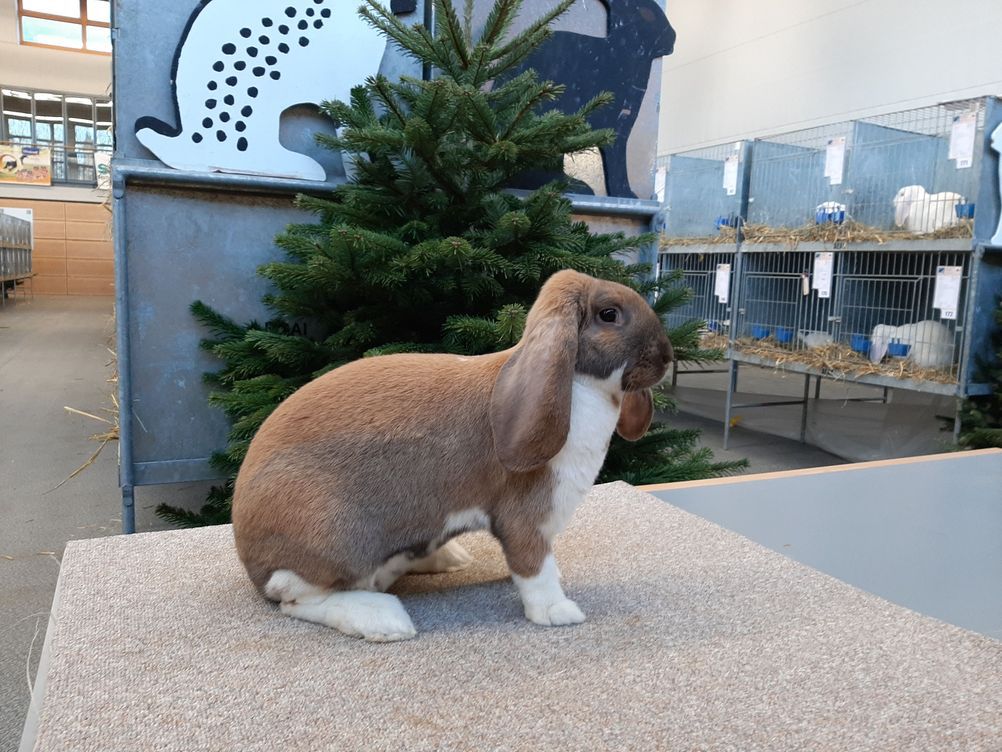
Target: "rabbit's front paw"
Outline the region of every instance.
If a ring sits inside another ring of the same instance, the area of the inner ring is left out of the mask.
[[[537,604],[527,605],[525,609],[526,618],[534,623],[545,626],[562,626],[583,623],[586,617],[574,601],[566,598],[553,604]]]

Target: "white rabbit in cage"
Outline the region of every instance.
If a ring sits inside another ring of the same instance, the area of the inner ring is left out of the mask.
[[[932,232],[958,223],[955,206],[960,203],[964,203],[964,197],[954,192],[942,192],[930,195],[922,185],[910,185],[900,188],[892,202],[895,209],[895,224],[910,232],[921,233]]]
[[[887,352],[889,344],[893,342],[909,346],[907,357],[917,366],[923,368],[942,368],[950,366],[953,361],[954,341],[952,333],[945,325],[933,320],[925,320],[897,327],[881,324],[874,327],[871,336],[869,356],[872,363],[879,363]]]
[[[824,347],[833,343],[834,339],[832,335],[826,332],[818,331],[801,330],[798,334],[798,339],[807,349],[818,349]]]

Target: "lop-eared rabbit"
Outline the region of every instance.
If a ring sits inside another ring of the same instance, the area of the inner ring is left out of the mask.
[[[472,357],[443,354],[401,354],[361,359],[327,373],[295,392],[264,422],[250,446],[236,482],[232,515],[237,551],[254,584],[288,616],[326,625],[373,642],[413,638],[416,630],[398,598],[384,592],[403,573],[455,571],[470,562],[470,555],[452,538],[469,530],[488,529],[499,539],[529,621],[551,626],[582,623],[585,616],[563,592],[551,545],[597,477],[614,431],[632,441],[646,433],[654,411],[650,388],[662,380],[674,353],[661,321],[641,295],[624,286],[567,270],[554,274],[543,287],[528,316],[522,341],[508,351]]]

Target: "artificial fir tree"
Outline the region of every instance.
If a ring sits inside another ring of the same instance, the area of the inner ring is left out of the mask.
[[[979,380],[991,384],[993,391],[988,395],[968,398],[963,404],[960,412],[961,424],[961,432],[959,438],[959,444],[962,448],[971,449],[994,447],[1002,447],[1002,298],[999,298],[997,307],[994,313],[996,328],[992,336],[992,357],[990,361],[979,364],[980,368]]]
[[[232,480],[259,425],[282,399],[316,376],[357,358],[401,352],[444,351],[473,355],[509,348],[519,340],[527,312],[546,277],[565,267],[627,284],[652,297],[655,309],[663,314],[684,303],[690,294],[675,278],[652,281],[649,266],[624,264],[619,258],[652,243],[653,238],[591,233],[585,223],[575,221],[557,183],[522,197],[504,189],[522,172],[543,169],[560,171],[564,156],[610,143],[614,134],[588,126],[588,114],[610,101],[603,95],[570,116],[546,107],[561,95],[562,86],[538,79],[533,71],[513,74],[529,53],[550,36],[549,24],[573,4],[567,0],[519,34],[508,33],[523,0],[497,0],[476,40],[471,33],[470,2],[462,23],[449,0],[435,0],[437,19],[435,34],[420,26],[406,27],[385,7],[372,0],[359,13],[409,55],[434,69],[433,80],[371,78],[352,92],[350,102],[326,102],[321,108],[339,127],[339,136],[319,139],[326,147],[340,151],[353,167],[353,178],[327,198],[300,196],[297,204],[317,215],[317,223],[291,226],[276,240],[287,256],[258,270],[275,288],[265,301],[276,318],[265,324],[240,325],[198,302],[192,312],[214,335],[202,344],[222,360],[223,368],[207,377],[214,387],[210,400],[233,421],[227,449],[214,457],[214,466],[232,479],[214,490],[198,514],[163,506],[157,513],[182,525],[209,524],[228,521]],[[713,476],[739,469],[744,463],[714,462],[708,450],[696,448],[697,433],[656,425],[639,443],[614,442],[602,479],[648,482]],[[678,358],[699,361],[719,355],[699,348],[699,321],[669,331]],[[670,401],[662,394],[658,406],[667,408]]]

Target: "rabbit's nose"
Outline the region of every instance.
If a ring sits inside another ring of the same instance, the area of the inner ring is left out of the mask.
[[[674,359],[674,354],[673,349],[669,340],[666,338],[660,343],[660,354],[662,362],[665,366],[669,365]]]

